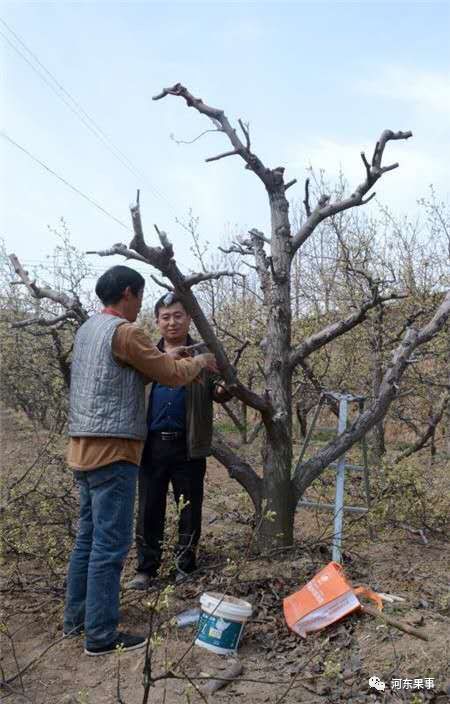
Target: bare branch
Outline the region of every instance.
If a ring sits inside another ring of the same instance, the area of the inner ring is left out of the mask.
[[[376,192],[374,192],[371,194],[366,198],[361,200],[361,205],[364,205],[371,201],[372,199],[376,197]]]
[[[218,247],[219,251],[224,252],[222,253],[228,254],[235,253],[244,256],[252,255],[252,251],[251,250],[247,250],[247,251],[241,246],[237,244],[236,244],[229,247],[231,248],[226,248]]]
[[[184,144],[189,145],[194,143],[200,139],[200,138],[206,134],[210,133],[214,133],[220,131],[217,129],[210,129],[202,131],[198,136],[191,140],[177,140],[173,134],[171,134],[170,137],[176,144]]]
[[[117,254],[121,255],[129,259],[133,259],[153,265],[164,274],[173,255],[173,249],[171,245],[168,241],[163,243],[163,248],[157,247],[150,247],[146,245],[143,233],[139,203],[134,204],[130,206],[134,233],[134,236],[128,249],[123,243],[117,243],[110,248],[105,250],[87,252],[87,254],[97,254],[100,256],[111,256]]]
[[[57,291],[48,287],[41,287],[37,286],[36,282],[31,280],[27,271],[22,266],[16,255],[12,253],[9,258],[14,268],[15,272],[20,278],[22,282],[27,288],[33,298],[38,299],[46,298],[67,308],[72,308],[79,302],[75,299],[70,297],[63,292]]]
[[[381,162],[385,147],[389,140],[406,140],[412,136],[412,132],[395,132],[385,129],[376,145],[371,165],[369,165],[363,152],[361,155],[366,169],[366,178],[349,197],[329,204],[329,197],[322,197],[313,211],[309,213],[306,221],[300,228],[292,240],[292,256],[311,235],[319,223],[325,219],[335,214],[356,206],[367,204],[371,198],[363,198],[383,174],[398,167],[397,163],[382,167]]]
[[[131,259],[143,262],[148,263],[147,259],[143,256],[135,252],[128,248],[125,244],[121,243],[116,243],[111,247],[107,249],[103,250],[94,250],[86,251],[86,255],[97,255],[103,257],[117,255],[123,256],[127,259]]]
[[[269,302],[271,289],[270,281],[271,281],[269,270],[271,263],[271,259],[266,254],[264,248],[264,243],[267,241],[262,232],[254,228],[249,231],[250,241],[246,240],[246,244],[248,241],[248,246],[251,247],[255,260],[256,267],[263,296],[263,301],[266,306]]]
[[[372,168],[389,170],[392,168],[396,168],[396,165],[389,167],[381,167],[381,163],[385,147],[388,141],[395,140],[400,140],[407,139],[412,136],[412,131],[404,132],[399,131],[395,133],[391,130],[384,130],[378,142],[376,143],[372,160]]]
[[[237,455],[233,451],[225,442],[221,435],[215,431],[213,437],[212,448],[212,455],[223,465],[227,468],[230,477],[236,480],[246,490],[253,502],[257,516],[261,514],[262,498],[262,480],[256,473],[249,463],[243,460]]]
[[[325,387],[316,375],[309,365],[304,359],[300,359],[299,363],[303,370],[306,377],[310,382],[316,391],[319,397],[326,391]],[[330,407],[335,416],[338,416],[339,412],[338,408],[338,404],[335,399],[329,396],[324,396],[325,403]],[[298,387],[293,393],[293,397],[299,389]],[[300,389],[301,388],[302,384],[299,384]]]
[[[81,322],[87,320],[88,316],[87,312],[83,307],[77,297],[71,297],[62,291],[58,291],[48,286],[38,286],[35,281],[31,281],[28,273],[22,266],[17,256],[13,253],[8,255],[16,274],[20,277],[21,281],[27,288],[33,298],[38,299],[47,299],[62,306],[62,307],[71,312],[71,316]],[[60,320],[53,322],[55,324]],[[44,323],[38,323],[41,325]],[[21,328],[23,325],[19,325]]]
[[[234,358],[233,362],[233,366],[236,368],[245,349],[251,344],[249,339],[248,341],[248,339],[244,341],[244,342],[236,352],[235,358]]]
[[[442,395],[435,413],[430,413],[429,420],[425,429],[424,430],[413,444],[413,445],[401,453],[395,458],[394,463],[397,464],[406,458],[417,452],[426,446],[427,442],[434,436],[437,426],[441,421],[448,404],[450,395],[448,391]]]
[[[391,363],[384,375],[380,385],[379,394],[372,403],[345,432],[341,434],[313,457],[297,467],[294,478],[295,493],[297,501],[302,495],[304,491],[321,472],[359,440],[378,422],[385,416],[390,405],[396,396],[399,383],[403,374],[408,367],[408,363],[415,349],[427,342],[443,328],[450,315],[450,290],[431,320],[418,331],[412,328],[407,331],[401,343],[393,353]]]
[[[223,271],[213,272],[202,272],[193,274],[185,278],[185,286],[191,287],[205,281],[216,280],[224,276],[232,277],[235,276],[239,276],[244,277],[243,273],[224,270]]]
[[[216,161],[229,156],[238,155],[239,153],[238,151],[234,150],[229,150],[231,151],[224,152],[220,154],[213,157],[206,158],[204,162],[211,162]]]
[[[234,412],[229,406],[228,403],[222,403],[221,405],[222,407],[230,418],[238,430],[239,432],[243,432],[244,428],[244,427],[240,420]]]
[[[361,158],[366,169],[366,175],[367,179],[370,179],[370,165],[365,155],[364,151],[362,151],[361,154]]]
[[[292,180],[286,183],[284,187],[284,189],[286,192],[289,188],[297,183],[297,179],[292,179]]]
[[[156,284],[165,289],[171,292],[173,292],[173,287],[172,287],[159,279],[154,275],[152,274],[151,273],[150,277]]]
[[[11,328],[22,328],[31,326],[35,325],[43,327],[49,327],[53,326],[70,319],[76,319],[75,311],[69,311],[59,316],[54,318],[47,319],[40,317],[36,317],[24,320],[11,323]]]
[[[246,144],[244,144],[237,135],[236,131],[231,125],[223,110],[208,105],[200,98],[194,97],[180,82],[173,86],[162,90],[159,94],[153,97],[153,100],[159,100],[168,95],[171,95],[183,98],[189,107],[194,107],[197,111],[211,119],[218,125],[228,137],[233,147],[233,151],[208,160],[209,161],[236,153],[239,154],[246,163],[247,168],[253,171],[263,182],[269,190],[273,187],[274,179],[274,175],[272,171],[266,168],[260,159],[250,151],[248,129],[244,128],[243,123],[241,125],[245,136]]]
[[[244,344],[244,340],[233,333],[222,327],[218,324],[216,319],[213,316],[212,320],[215,328],[220,332],[228,336],[240,344]]]
[[[230,393],[248,405],[260,411],[264,416],[271,412],[270,404],[266,399],[249,389],[238,380],[236,371],[228,359],[224,349],[214,332],[184,276],[177,266],[173,256],[173,248],[166,233],[162,231],[155,225],[162,247],[153,248],[146,245],[143,233],[139,207],[137,204],[130,207],[135,235],[129,246],[145,257],[147,261],[171,281],[174,290],[192,319],[207,347],[216,357],[220,371]]]
[[[359,309],[345,318],[329,325],[305,339],[298,348],[291,353],[290,364],[292,369],[302,360],[306,358],[312,353],[355,327],[361,323],[366,319],[367,312],[381,303],[391,300],[403,299],[407,295],[393,293],[385,296],[376,296],[372,299],[362,304]]]
[[[262,242],[263,242],[270,245],[271,244],[271,240],[266,237],[262,232],[255,228],[249,230],[249,235],[250,233],[251,237],[255,237]]]
[[[166,232],[164,231],[160,231],[157,225],[155,223],[154,227],[157,233],[163,248],[166,252],[168,255],[169,253],[172,258],[174,256],[172,243],[170,241]]]
[[[305,196],[303,202],[305,209],[305,211],[308,218],[311,214],[310,200],[309,191],[310,179],[306,177],[305,184]]]
[[[249,127],[249,124],[244,125],[243,121],[242,121],[239,117],[238,122],[244,135],[246,142],[246,148],[248,152],[250,152],[251,146]]]

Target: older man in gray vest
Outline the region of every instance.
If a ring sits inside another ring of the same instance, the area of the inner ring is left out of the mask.
[[[75,338],[71,376],[68,464],[75,472],[80,491],[80,522],[75,545],[69,564],[64,619],[64,635],[69,636],[85,632],[85,653],[94,656],[114,652],[118,645],[124,650],[132,650],[146,645],[146,637],[118,631],[120,578],[124,561],[132,541],[133,513],[138,468],[146,431],[144,407],[144,387],[150,380],[172,386],[183,386],[198,376],[202,369],[217,370],[214,355],[204,354],[182,360],[183,350],[176,350],[170,355],[161,353],[152,343],[146,332],[134,324],[141,306],[145,281],[139,273],[128,267],[116,265],[103,274],[97,282],[96,291],[105,308],[82,325]]]

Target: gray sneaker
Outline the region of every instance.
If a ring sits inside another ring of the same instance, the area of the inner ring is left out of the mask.
[[[138,573],[132,580],[128,581],[125,585],[125,589],[130,590],[140,590],[144,591],[150,588],[152,578],[144,573]]]

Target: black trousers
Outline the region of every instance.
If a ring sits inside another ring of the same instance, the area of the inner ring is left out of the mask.
[[[176,547],[176,565],[184,572],[192,572],[196,566],[196,549],[201,533],[201,523],[206,459],[187,460],[185,440],[163,440],[157,435],[149,435],[145,446],[139,474],[138,495],[138,514],[136,530],[136,539],[138,562],[137,571],[155,577],[161,561],[168,488],[171,483],[177,506],[182,495],[185,503],[189,502],[180,513],[178,527],[178,543]]]

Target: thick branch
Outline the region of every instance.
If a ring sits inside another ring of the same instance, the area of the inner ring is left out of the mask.
[[[214,332],[190,288],[189,283],[179,269],[173,257],[173,248],[166,233],[155,227],[163,247],[150,247],[146,245],[143,233],[139,203],[130,207],[133,223],[134,237],[129,246],[139,253],[149,265],[153,266],[169,279],[181,301],[193,320],[202,338],[209,349],[216,357],[219,368],[229,391],[235,396],[248,405],[260,411],[263,415],[270,412],[270,406],[267,400],[249,389],[238,380],[236,371],[228,359],[224,349]],[[115,246],[109,250],[104,250],[104,255],[120,253]]]
[[[152,274],[151,273],[150,277],[157,285],[163,288],[164,288],[170,292],[173,292],[173,287],[172,287],[159,279],[159,278]]]
[[[244,249],[244,247],[238,243],[233,243],[230,248],[224,248],[220,246],[218,247],[219,251],[224,252],[222,253],[228,254],[235,253],[244,256],[249,256],[253,254],[252,249]]]
[[[190,287],[196,285],[202,282],[212,280],[216,280],[224,276],[230,276],[228,277],[239,276],[244,277],[243,273],[224,270],[225,271],[195,273],[185,278],[185,286]]]
[[[150,264],[166,275],[167,270],[170,262],[173,258],[173,248],[171,244],[168,240],[166,234],[157,230],[162,247],[150,247],[146,245],[143,232],[139,203],[130,206],[134,235],[133,239],[130,243],[130,249],[135,251],[144,258],[143,260]]]
[[[311,210],[310,203],[309,188],[310,180],[308,177],[305,181],[305,194],[303,202],[305,209],[305,210],[307,217],[311,217]]]
[[[366,178],[349,197],[330,203],[330,196],[322,196],[313,211],[308,214],[309,200],[305,194],[305,206],[308,217],[304,223],[293,238],[292,243],[292,256],[311,235],[319,223],[331,216],[350,208],[366,204],[375,195],[373,194],[364,200],[364,197],[383,174],[398,167],[397,163],[382,167],[381,163],[385,147],[388,141],[395,140],[406,140],[412,136],[412,132],[395,132],[385,129],[376,145],[370,166],[364,154],[362,157],[366,171]]]
[[[243,343],[236,351],[235,357],[233,361],[233,366],[236,368],[239,363],[240,360],[242,355],[246,349],[250,344],[250,340],[246,339]]]
[[[71,364],[68,360],[69,355],[72,351],[72,347],[64,352],[60,336],[56,330],[51,330],[51,334],[56,354],[59,367],[67,390],[71,389],[70,387]]]
[[[233,451],[224,441],[221,435],[215,431],[212,444],[212,455],[223,465],[227,468],[230,477],[234,479],[246,490],[253,502],[257,516],[261,514],[262,494],[262,480],[251,466],[237,455]]]
[[[147,259],[143,256],[135,252],[128,248],[125,244],[121,243],[116,243],[111,247],[107,249],[103,250],[94,250],[86,251],[86,255],[92,255],[94,254],[102,257],[115,255],[119,255],[123,256],[127,259],[131,259],[143,262],[147,262]]]
[[[34,322],[40,325],[50,325],[59,323],[65,318],[71,317],[81,322],[87,321],[88,315],[77,297],[71,297],[62,291],[58,291],[48,286],[38,286],[35,281],[31,281],[28,273],[22,266],[18,258],[15,254],[10,254],[9,258],[14,268],[16,274],[20,277],[21,281],[27,288],[33,298],[38,299],[47,299],[62,306],[70,315],[61,316],[47,323],[43,322],[41,318],[34,319]],[[23,327],[33,323],[26,321],[19,321],[16,327]]]
[[[246,144],[244,144],[238,136],[236,131],[231,125],[223,110],[208,105],[200,98],[194,97],[180,82],[173,86],[165,89],[159,94],[153,97],[153,100],[158,100],[163,98],[168,95],[178,96],[184,99],[189,107],[194,107],[197,111],[211,119],[217,127],[227,135],[233,147],[233,150],[206,160],[212,161],[222,157],[237,154],[246,162],[246,167],[254,172],[263,182],[269,190],[273,185],[273,175],[270,169],[267,169],[261,161],[255,154],[251,152],[249,135],[248,130],[244,128],[243,124],[240,120],[240,126],[244,133]]]
[[[378,296],[362,304],[360,308],[346,318],[340,320],[327,326],[322,330],[310,336],[304,340],[300,346],[291,353],[290,362],[291,368],[294,369],[296,365],[309,356],[310,354],[344,334],[364,321],[369,310],[386,301],[391,300],[395,300],[406,297],[403,295],[394,293],[387,296]]]
[[[450,315],[450,290],[430,322],[419,330],[411,328],[406,333],[402,342],[394,351],[391,364],[383,376],[378,396],[373,402],[357,419],[351,426],[311,459],[297,466],[293,481],[297,500],[301,497],[306,489],[322,472],[327,467],[357,442],[377,423],[386,415],[390,405],[397,394],[401,378],[407,368],[411,356],[416,348],[426,343],[444,327]]]
[[[42,327],[52,327],[67,320],[76,318],[75,314],[72,310],[54,318],[47,319],[40,317],[30,318],[25,320],[14,322],[11,325],[12,328],[22,328],[31,326],[36,325]]]
[[[271,279],[269,271],[270,261],[265,252],[264,247],[264,243],[268,241],[261,232],[255,228],[249,230],[250,240],[246,239],[242,240],[242,244],[248,247],[253,252],[258,276],[263,296],[264,305],[269,306],[271,286]]]
[[[222,407],[226,412],[229,417],[232,421],[233,423],[239,431],[239,432],[243,432],[244,428],[244,427],[240,421],[240,420],[234,412],[228,405],[228,404],[223,402]]]

